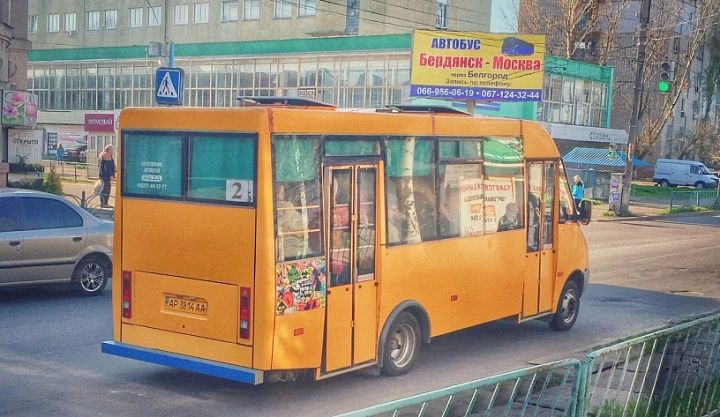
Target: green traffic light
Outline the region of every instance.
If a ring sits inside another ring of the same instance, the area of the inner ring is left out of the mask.
[[[670,83],[669,81],[659,80],[658,83],[657,89],[659,92],[666,93],[670,91]]]

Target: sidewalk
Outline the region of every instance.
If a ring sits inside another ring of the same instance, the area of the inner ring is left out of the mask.
[[[630,216],[622,217],[611,215],[607,215],[609,204],[605,203],[597,204],[593,205],[592,221],[611,221],[613,220],[660,215],[662,210],[669,208],[669,204],[655,203],[631,200],[629,210],[631,214]]]

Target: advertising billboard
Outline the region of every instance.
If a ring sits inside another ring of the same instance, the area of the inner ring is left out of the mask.
[[[542,101],[545,45],[545,35],[495,34],[472,32],[452,32],[421,30],[415,30],[413,36],[410,97],[427,97],[466,100],[513,101]]]

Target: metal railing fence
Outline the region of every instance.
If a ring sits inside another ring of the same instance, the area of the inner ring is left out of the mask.
[[[470,416],[537,417],[574,416],[576,412],[577,397],[581,387],[578,375],[582,375],[580,360],[571,359],[561,361],[522,369],[457,385],[344,414],[338,417],[389,416],[395,417],[424,416]]]
[[[670,204],[670,208],[677,207],[685,207],[689,206],[704,207],[712,207],[716,206],[720,203],[718,190],[695,190],[693,191],[672,191],[669,196]]]
[[[720,415],[720,313],[626,340],[594,351],[582,361],[571,359],[530,367],[397,400],[345,414],[337,417],[389,416],[396,417],[422,416],[465,417],[474,416],[533,417],[563,416],[572,417],[706,417]]]
[[[75,203],[101,220],[114,221],[114,195],[109,196],[108,206],[104,207],[101,206],[101,196],[93,194],[88,195],[84,190],[80,195],[68,194],[63,194],[63,197]]]
[[[652,333],[594,351],[587,356],[584,365],[587,383],[583,401],[578,404],[579,416],[608,417],[694,417],[706,416],[717,411],[720,398],[720,316],[715,315]]]

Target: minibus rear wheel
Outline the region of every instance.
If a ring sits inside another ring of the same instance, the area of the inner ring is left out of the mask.
[[[408,312],[401,312],[391,325],[384,342],[385,343],[383,363],[383,374],[390,376],[395,376],[405,374],[411,370],[417,358],[420,348],[420,327],[416,317]]]
[[[566,282],[559,299],[556,311],[549,324],[552,329],[556,331],[565,331],[570,329],[574,324],[578,316],[580,305],[580,298],[577,284],[573,279]]]

